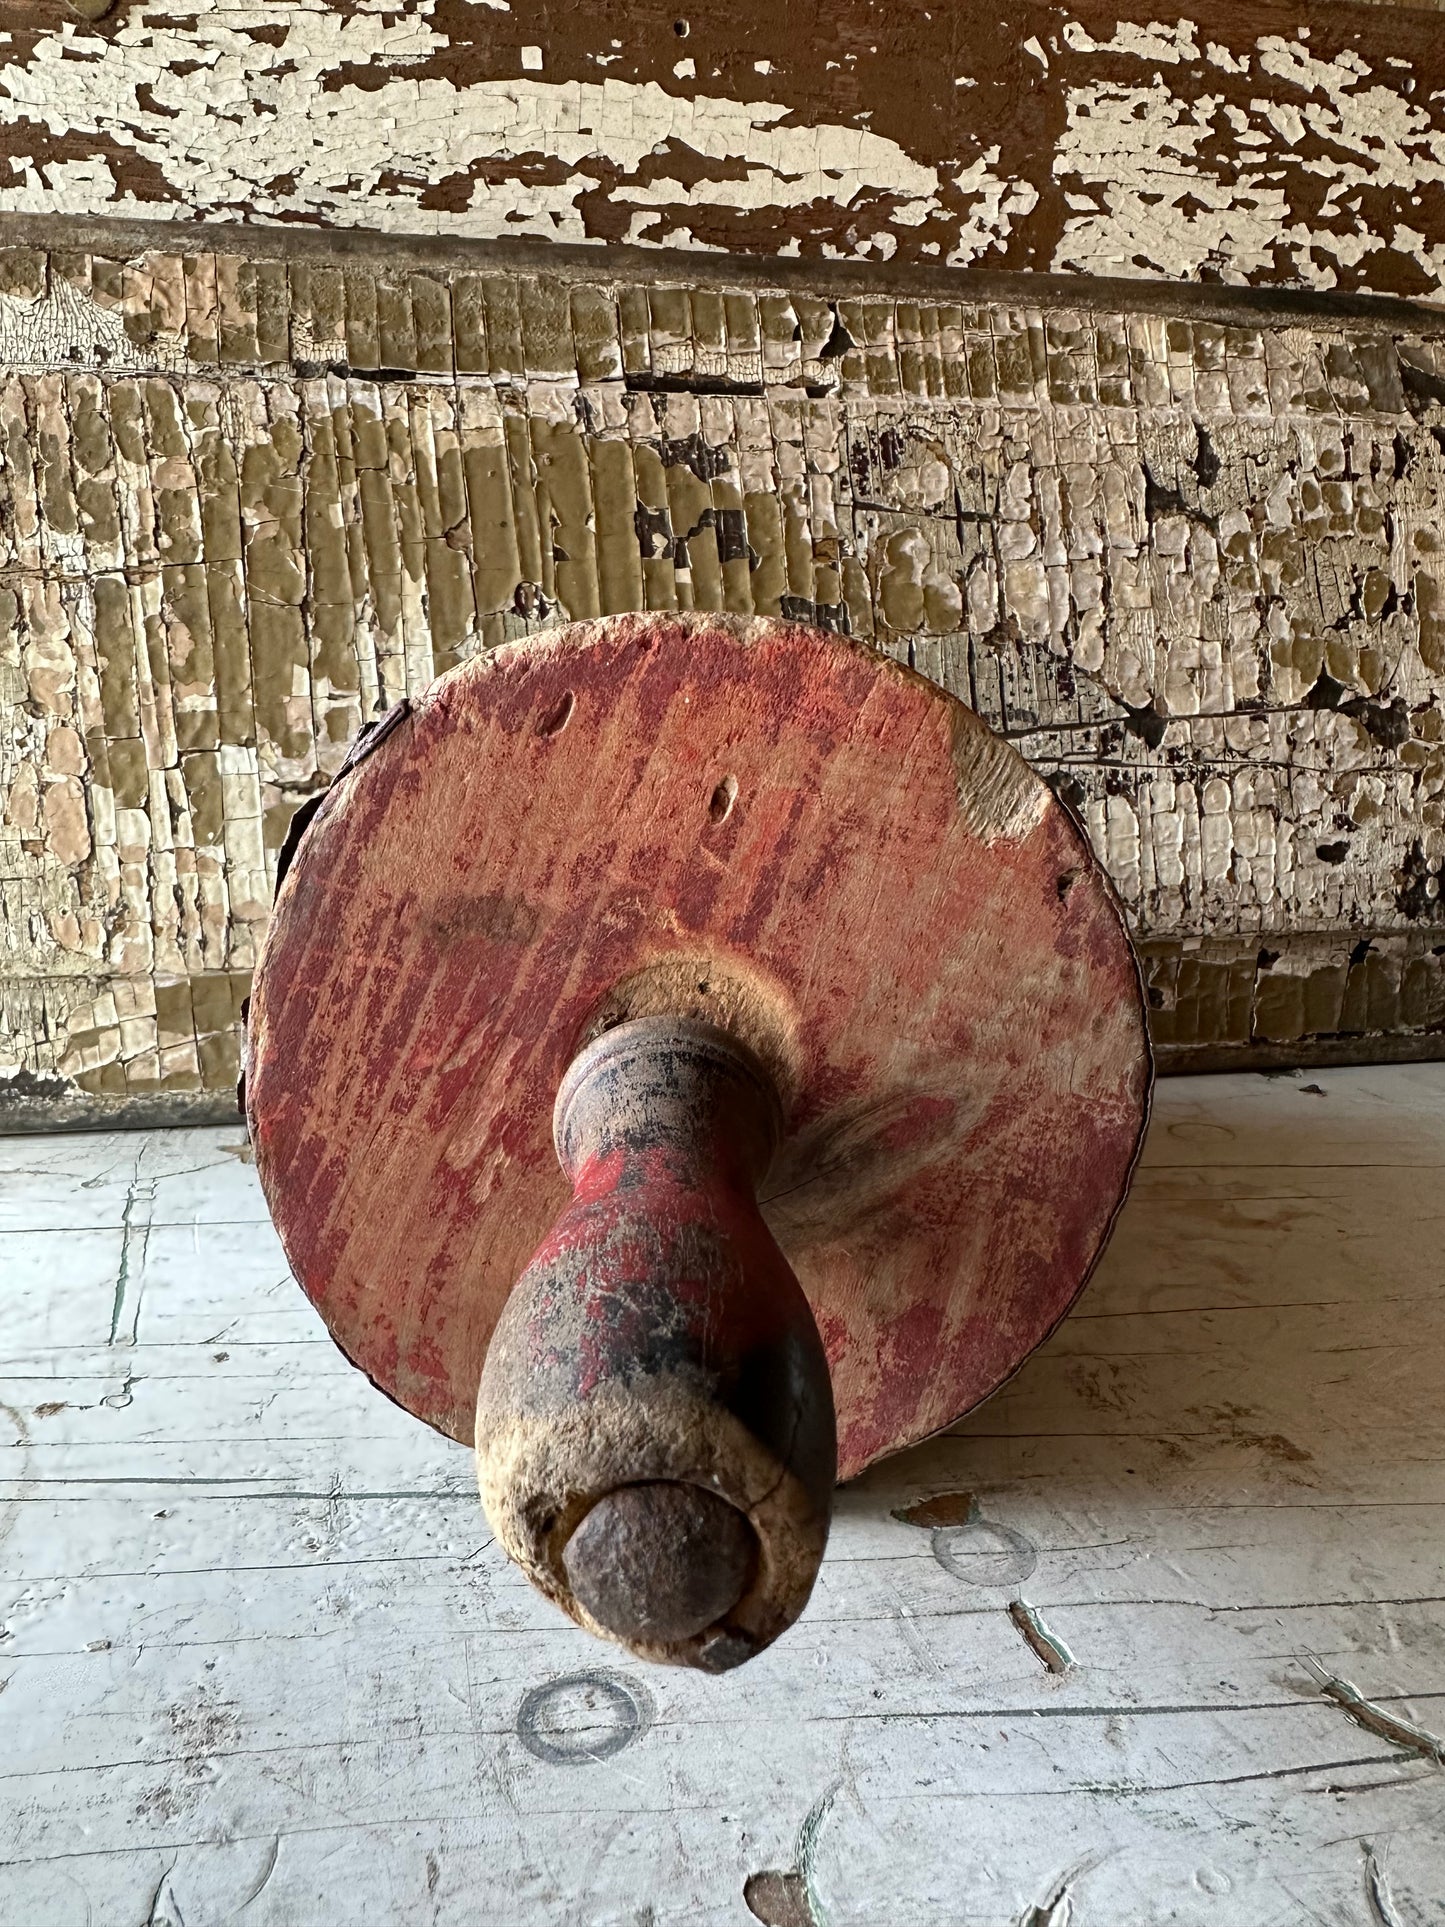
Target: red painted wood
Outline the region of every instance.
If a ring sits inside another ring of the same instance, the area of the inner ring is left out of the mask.
[[[610,1028],[581,1054],[564,1079],[554,1115],[554,1138],[574,1195],[513,1287],[490,1338],[477,1401],[477,1465],[482,1500],[498,1542],[562,1608],[648,1657],[720,1671],[744,1663],[790,1624],[807,1602],[825,1546],[837,1463],[830,1367],[807,1300],[759,1210],[755,1189],[772,1165],[783,1121],[769,1074],[722,1030],[674,1017],[650,1017]],[[697,1513],[700,1490],[715,1503],[711,1515]]]
[[[459,1439],[470,1439],[480,1366],[499,1307],[569,1195],[550,1138],[552,1103],[564,1071],[616,983],[649,966],[698,964],[697,983],[737,986],[784,1062],[789,1138],[760,1195],[816,1315],[833,1370],[842,1477],[954,1420],[1002,1382],[1066,1311],[1105,1241],[1141,1139],[1150,1071],[1137,973],[1113,896],[1067,811],[961,704],[873,651],[793,624],[623,615],[494,652],[444,676],[386,741],[338,784],[312,823],[280,893],[253,999],[248,1099],[261,1177],[293,1269],[348,1355],[406,1409]]]

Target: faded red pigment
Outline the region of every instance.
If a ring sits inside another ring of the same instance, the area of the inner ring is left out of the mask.
[[[278,899],[253,1000],[248,1100],[259,1170],[294,1271],[347,1354],[388,1394],[441,1431],[469,1440],[482,1359],[501,1304],[570,1196],[549,1133],[557,1086],[599,1010],[624,979],[674,963],[750,985],[788,1059],[785,1143],[762,1191],[764,1213],[812,1305],[832,1371],[842,1477],[952,1421],[999,1385],[1064,1314],[1103,1246],[1133,1166],[1147,1105],[1149,1061],[1137,970],[1111,890],[1066,809],[949,696],[869,649],[793,624],[667,615],[612,617],[471,661],[446,675],[328,797],[303,840]],[[985,762],[1020,807],[990,817],[980,800]],[[726,778],[737,792],[725,810],[713,802]]]

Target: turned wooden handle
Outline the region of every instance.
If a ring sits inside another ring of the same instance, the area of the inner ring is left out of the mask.
[[[574,1194],[518,1281],[494,1330],[481,1377],[476,1418],[477,1473],[486,1514],[504,1548],[575,1620],[645,1656],[719,1671],[740,1663],[774,1639],[803,1609],[822,1557],[836,1472],[835,1420],[827,1359],[805,1295],[757,1209],[756,1188],[777,1147],[782,1115],[769,1074],[735,1038],[699,1021],[652,1017],[621,1024],[585,1048],[564,1077],[555,1108],[555,1144]]]
[[[1066,1312],[1106,1240],[1139,1145],[1150,1075],[1140,976],[1108,884],[1070,814],[1011,747],[948,694],[857,640],[764,618],[658,613],[609,617],[497,649],[457,666],[403,712],[318,805],[280,890],[255,979],[246,1093],[258,1169],[295,1274],[348,1356],[405,1409],[453,1438],[476,1438],[482,1495],[502,1546],[578,1621],[657,1658],[721,1669],[766,1646],[802,1609],[823,1550],[832,1482],[948,1426],[1000,1385]],[[767,1210],[799,1279],[757,1215],[763,1171]]]

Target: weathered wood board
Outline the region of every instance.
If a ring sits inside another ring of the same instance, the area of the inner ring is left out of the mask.
[[[753,1665],[721,1681],[617,1660],[540,1601],[486,1539],[466,1453],[395,1410],[343,1363],[285,1270],[238,1130],[0,1141],[0,1271],[9,1289],[0,1342],[0,1919],[56,1927],[334,1927],[341,1894],[349,1927],[473,1923],[503,1895],[508,1922],[675,1927],[1120,1927],[1298,1927],[1299,1921],[1438,1927],[1445,1918],[1445,1604],[1440,1551],[1445,1516],[1444,1321],[1439,1285],[1445,1068],[1416,1066],[1166,1083],[1132,1199],[1101,1272],[1052,1342],[970,1422],[845,1490],[814,1602],[796,1628]]]
[[[273,242],[234,231],[232,253],[14,251],[0,255],[0,852],[0,1052],[11,1119],[54,1098],[213,1110],[237,1073],[235,1031],[290,814],[334,772],[362,723],[478,648],[572,618],[631,608],[707,607],[795,616],[870,638],[960,694],[1016,743],[1080,813],[1123,898],[1149,974],[1155,1038],[1165,1069],[1254,1053],[1432,1052],[1445,1032],[1441,859],[1445,852],[1445,329],[1418,311],[1258,312],[1229,296],[1089,308],[1018,302],[868,296],[809,267],[740,287],[736,262],[680,280],[487,271],[485,258],[377,243]]]
[[[303,0],[178,11],[166,0],[12,1],[0,39],[0,209],[29,214],[225,218],[473,238],[506,237],[827,258],[1439,295],[1445,279],[1445,46],[1436,9],[1207,0],[1171,7],[1027,0],[993,11],[914,0],[754,0],[695,13],[653,0],[509,6],[502,0]]]

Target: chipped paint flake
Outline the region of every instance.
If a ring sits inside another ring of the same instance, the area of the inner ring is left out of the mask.
[[[1355,1724],[1401,1748],[1440,1765],[1445,1765],[1445,1742],[1408,1719],[1365,1697],[1351,1682],[1330,1674],[1315,1659],[1307,1658],[1305,1663],[1323,1695],[1338,1704]]]
[[[1348,50],[1332,61],[1318,60],[1297,42],[1265,34],[1245,72],[1287,83],[1286,99],[1254,98],[1244,110],[1217,93],[1178,95],[1156,81],[1104,82],[1069,92],[1067,129],[1056,150],[1055,173],[1097,210],[1067,222],[1054,265],[1096,274],[1152,273],[1167,277],[1193,276],[1207,262],[1226,280],[1248,284],[1287,262],[1289,280],[1323,289],[1340,285],[1340,266],[1355,268],[1387,246],[1409,255],[1428,284],[1438,284],[1444,259],[1440,247],[1399,221],[1376,232],[1354,217],[1364,190],[1403,189],[1412,205],[1445,187],[1445,121],[1373,75],[1370,66]],[[1130,53],[1144,61],[1197,59],[1191,24],[1182,21],[1173,31],[1122,29],[1114,41],[1088,50]],[[1328,183],[1309,222],[1298,219],[1296,175]],[[1212,159],[1223,140],[1241,149],[1239,164],[1224,176]]]

